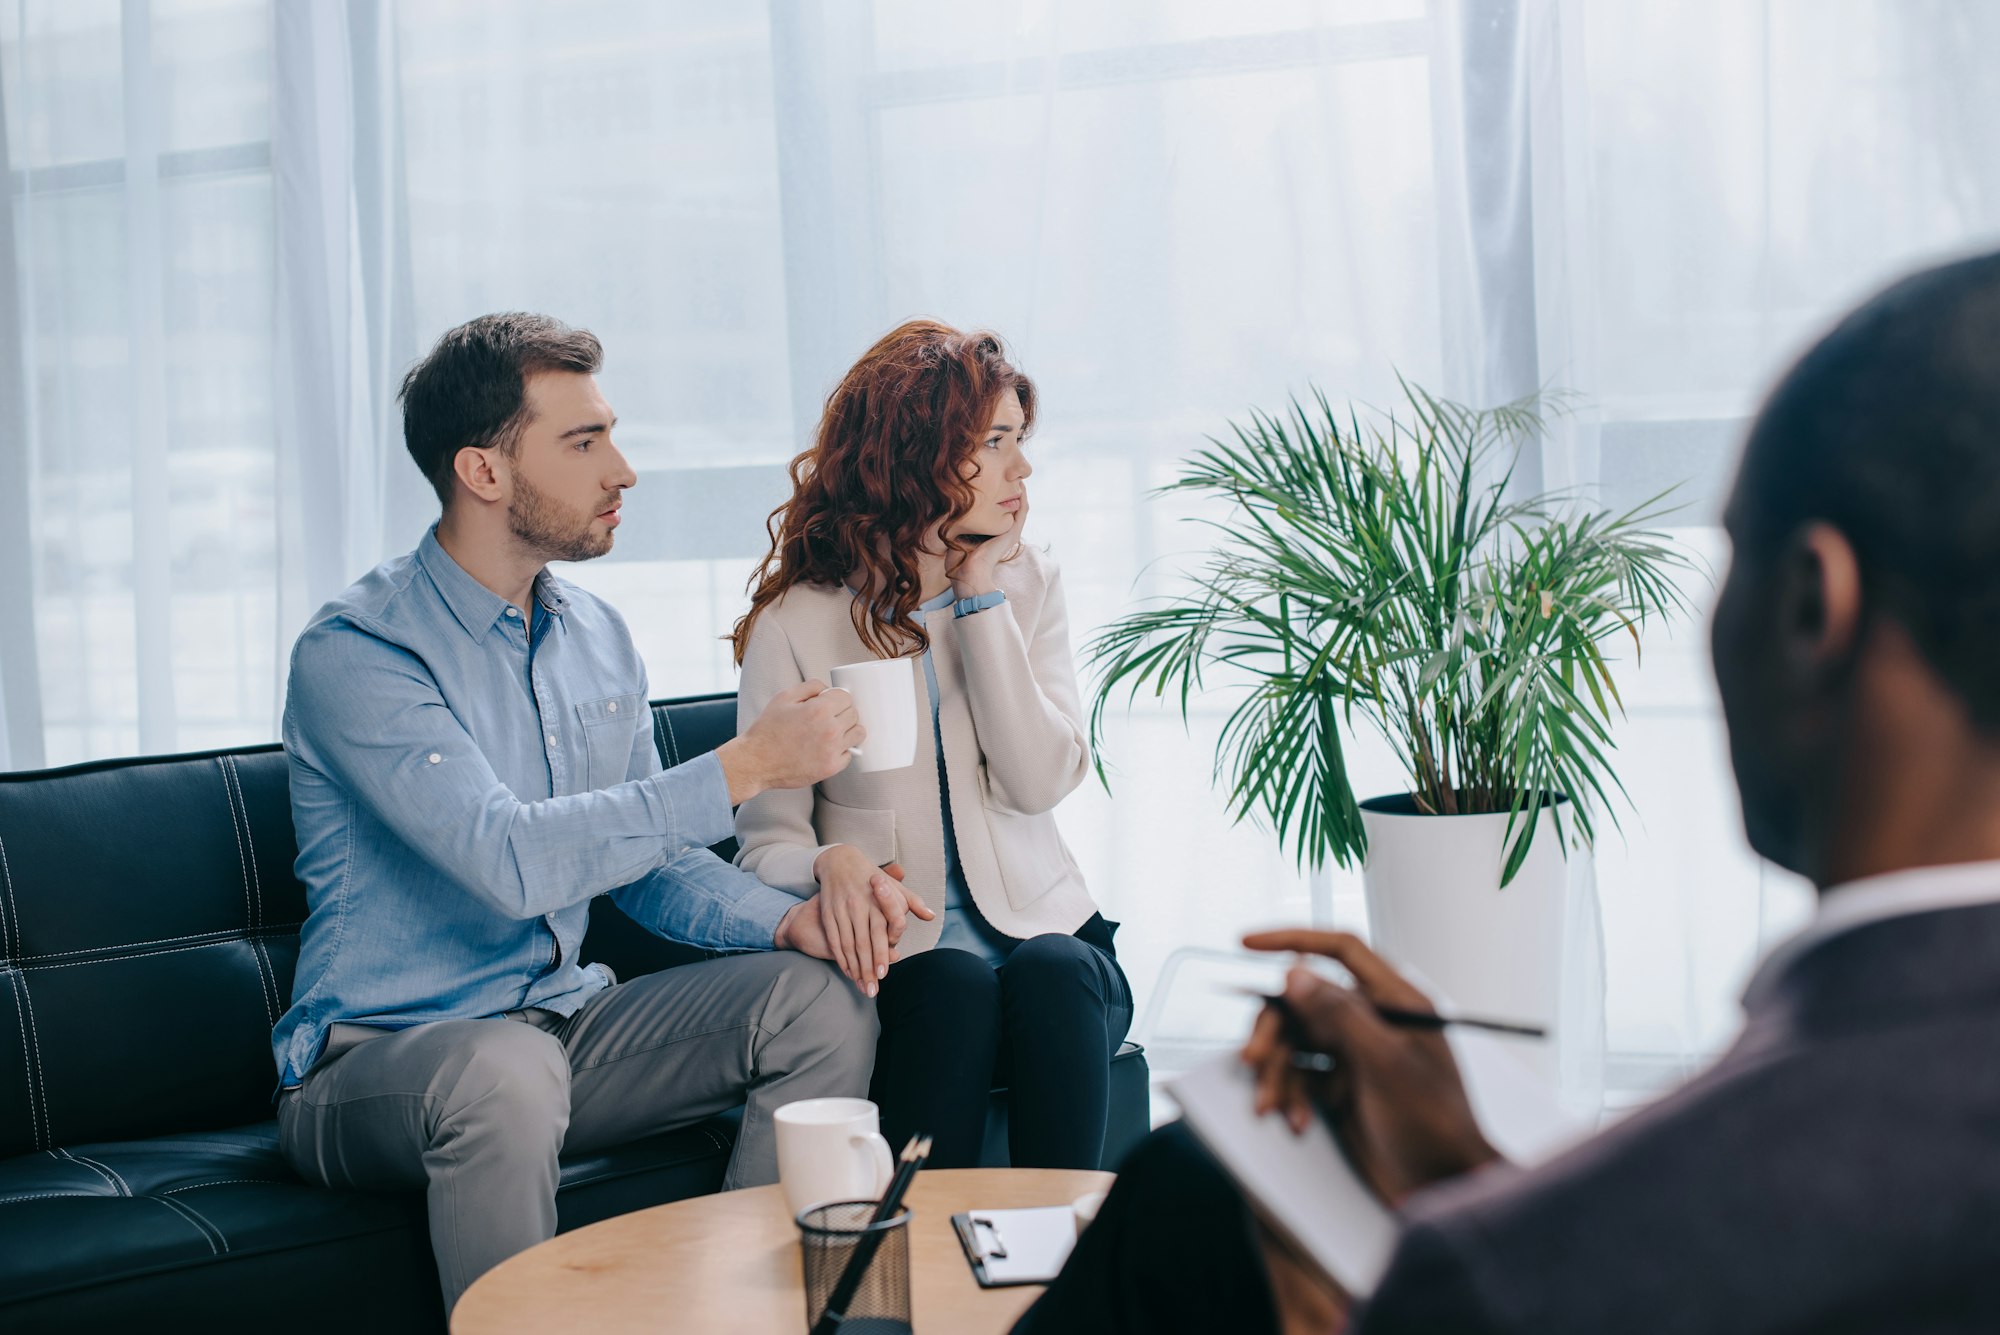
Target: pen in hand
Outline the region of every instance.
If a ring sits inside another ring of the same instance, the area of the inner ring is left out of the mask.
[[[1547,1038],[1547,1029],[1542,1026],[1482,1017],[1413,1010],[1371,1003],[1378,1018],[1395,1027],[1438,1030],[1452,1025],[1521,1037]],[[1336,1063],[1332,1054],[1307,1050],[1296,1050],[1291,1057],[1291,1064],[1298,1069],[1321,1073],[1333,1071]],[[1270,994],[1244,985],[1235,990],[1277,1010],[1289,1018],[1291,1009],[1282,994]]]

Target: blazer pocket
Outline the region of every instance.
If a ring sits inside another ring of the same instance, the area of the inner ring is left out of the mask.
[[[1024,910],[1059,887],[1072,883],[1081,884],[1081,874],[1062,840],[1052,813],[1027,815],[989,805],[984,809],[1007,901],[1014,910]]]
[[[586,751],[586,789],[597,790],[624,782],[628,774],[645,703],[642,694],[633,693],[602,698],[578,704],[575,710],[584,735]]]
[[[848,844],[858,849],[877,866],[896,861],[895,811],[848,807],[830,801],[815,793],[813,822],[815,832],[820,844]]]

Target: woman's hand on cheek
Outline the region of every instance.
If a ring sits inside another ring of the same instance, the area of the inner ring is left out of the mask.
[[[1025,490],[1009,527],[991,536],[951,562],[948,571],[956,598],[967,598],[990,592],[997,588],[996,575],[998,565],[1019,550],[1029,509],[1029,503]]]

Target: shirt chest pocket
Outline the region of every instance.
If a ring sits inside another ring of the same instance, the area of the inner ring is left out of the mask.
[[[587,755],[586,790],[595,790],[615,785],[627,779],[639,731],[650,722],[644,718],[645,703],[642,694],[632,693],[601,698],[579,704],[576,708]]]

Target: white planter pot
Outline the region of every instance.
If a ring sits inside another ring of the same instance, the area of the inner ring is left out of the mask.
[[[1500,884],[1506,815],[1433,816],[1419,814],[1406,794],[1361,803],[1368,845],[1363,877],[1373,947],[1392,963],[1415,972],[1457,1011],[1547,1026],[1548,1039],[1512,1041],[1507,1045],[1554,1089],[1562,1084],[1561,1031],[1569,877],[1589,851],[1560,848],[1553,812],[1544,809],[1526,861],[1504,890]]]

